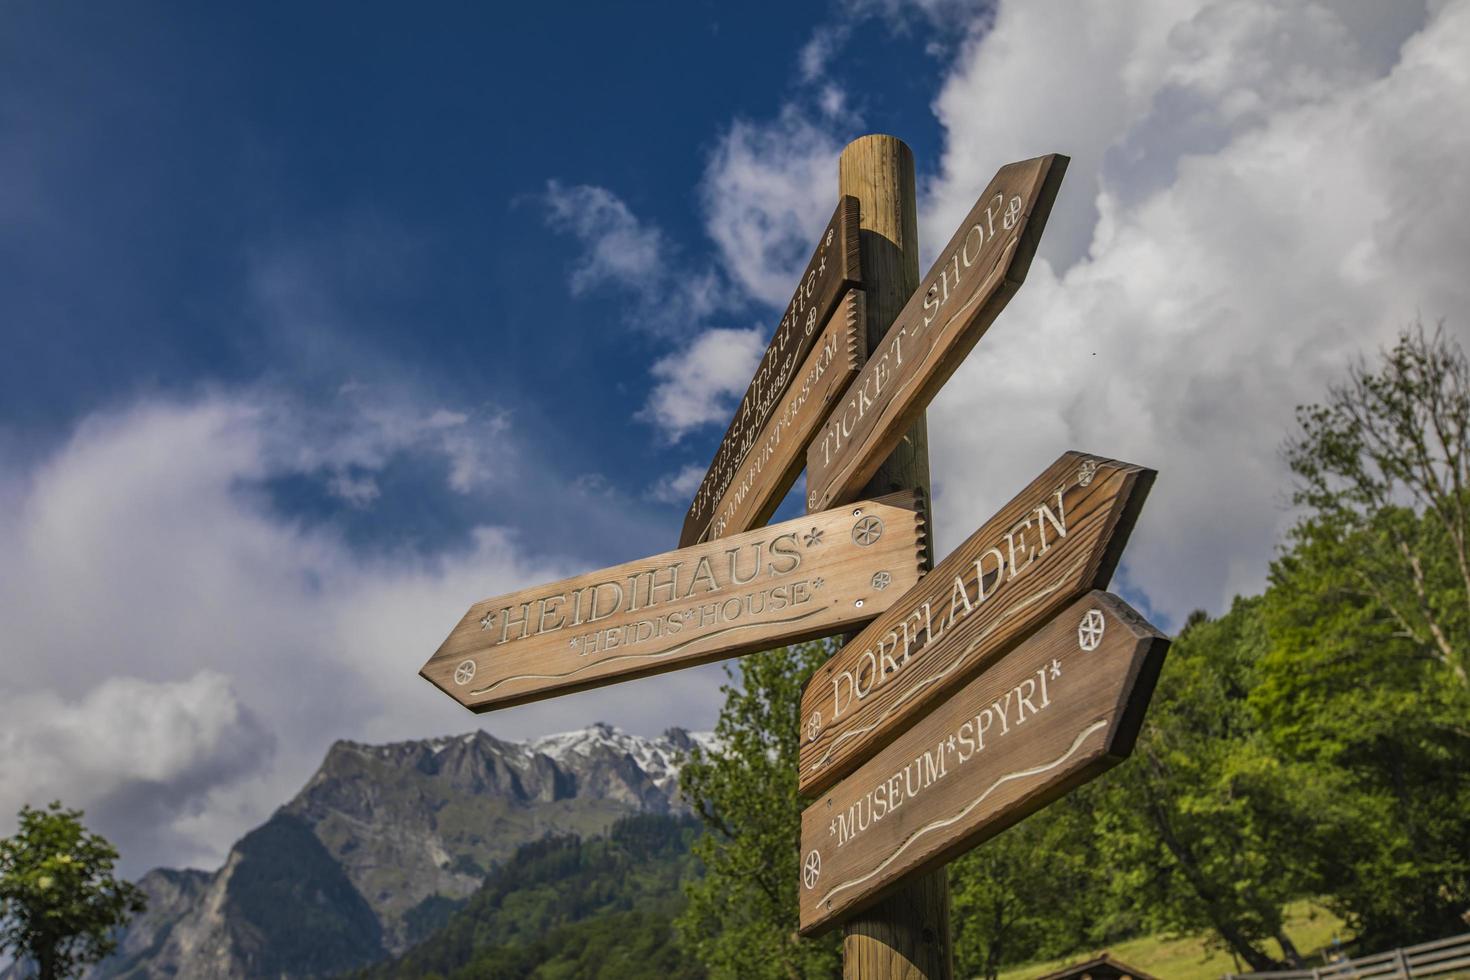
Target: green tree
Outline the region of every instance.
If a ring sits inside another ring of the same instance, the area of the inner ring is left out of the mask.
[[[1424,654],[1439,660],[1462,686],[1470,686],[1470,462],[1470,365],[1462,348],[1440,327],[1431,333],[1415,323],[1385,352],[1376,370],[1361,359],[1350,368],[1346,382],[1330,387],[1327,402],[1298,408],[1299,434],[1285,445],[1285,457],[1297,480],[1292,500],[1307,511],[1292,535],[1297,544],[1335,546],[1345,573],[1333,586],[1371,602]]]
[[[134,884],[118,880],[111,874],[119,854],[107,840],[83,828],[81,810],[64,810],[58,801],[43,810],[24,806],[19,813],[19,827],[14,836],[0,840],[0,949],[35,965],[42,980],[59,980],[108,955],[116,946],[115,931],[146,906],[144,895]]]
[[[1332,908],[1347,919],[1368,946],[1422,939],[1457,928],[1470,902],[1470,563],[1470,365],[1463,350],[1441,327],[1430,333],[1416,323],[1373,366],[1362,360],[1350,367],[1347,382],[1331,387],[1327,403],[1299,409],[1300,433],[1284,451],[1297,480],[1293,501],[1305,509],[1273,571],[1264,607],[1273,642],[1263,682],[1252,696],[1278,752],[1308,768],[1331,789],[1316,832],[1305,841]]]
[[[1182,933],[1210,929],[1220,943],[1256,970],[1279,965],[1265,944],[1274,938],[1288,961],[1299,962],[1299,956],[1284,930],[1283,905],[1312,887],[1290,858],[1295,841],[1312,826],[1311,809],[1300,804],[1312,787],[1289,791],[1299,779],[1266,745],[1247,695],[1259,683],[1260,661],[1269,646],[1258,599],[1238,600],[1228,614],[1215,622],[1196,615],[1171,649],[1132,759],[1099,782],[1098,833],[1109,866],[1115,905],[1144,927]]]
[[[676,922],[682,942],[715,978],[781,978],[834,976],[839,970],[839,941],[833,936],[814,942],[798,938],[799,824],[802,802],[797,795],[798,719],[803,683],[833,652],[829,643],[808,643],[749,656],[737,663],[739,683],[722,686],[725,702],[716,726],[717,745],[708,751],[696,748],[680,773],[683,793],[709,831],[694,847],[707,869],[704,878],[688,885],[689,906]]]
[[[1429,642],[1406,631],[1394,614],[1357,586],[1356,574],[1376,557],[1362,554],[1363,547],[1393,548],[1389,539],[1356,535],[1346,541],[1313,528],[1274,564],[1262,608],[1273,640],[1252,698],[1273,751],[1320,787],[1313,825],[1289,859],[1309,865],[1327,904],[1347,921],[1367,949],[1437,938],[1463,927],[1461,917],[1470,906],[1470,693]],[[1453,567],[1441,544],[1422,551],[1427,569]],[[1403,537],[1434,536],[1433,517],[1420,515],[1421,532],[1403,529]]]
[[[1082,787],[974,849],[949,865],[951,913],[956,974],[993,980],[1006,965],[1069,953],[1104,936],[1106,884],[1092,841],[1093,808],[1090,787]]]

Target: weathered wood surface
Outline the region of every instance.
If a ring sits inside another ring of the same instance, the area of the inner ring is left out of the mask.
[[[800,931],[809,936],[826,930],[912,876],[942,865],[1126,758],[1131,752],[1170,641],[1120,599],[1106,592],[1093,592],[1060,611],[1051,620],[807,808],[801,822],[802,881],[799,889]]]
[[[1067,452],[883,614],[861,631],[812,676],[802,696],[799,783],[802,794],[818,793],[864,761],[906,726],[984,668],[987,663],[1081,594],[1107,585],[1155,474],[1150,469],[1077,452]]]
[[[872,619],[917,582],[927,544],[919,494],[911,491],[830,511],[475,603],[419,673],[475,712],[513,705],[849,630]]]
[[[741,464],[757,441],[759,434],[810,352],[845,291],[860,285],[858,199],[843,195],[822,235],[781,321],[689,507],[680,535],[679,547],[686,547],[706,538],[714,509],[735,479]]]
[[[1069,159],[1055,154],[1005,166],[998,172],[915,293],[910,297],[878,348],[870,350],[867,363],[808,450],[807,469],[808,506],[817,511],[854,499],[1023,283]]]
[[[767,524],[805,465],[805,449],[830,412],[835,401],[865,362],[865,292],[850,289],[839,303],[776,410],[770,414],[716,506],[703,540],[719,539]]]
[[[860,203],[860,257],[867,317],[867,350],[875,350],[920,281],[914,158],[911,149],[896,137],[872,133],[850,142],[841,153],[838,164],[839,194],[856,196]],[[846,923],[842,955],[844,980],[953,980],[947,881],[943,868],[930,875],[913,877],[883,904]],[[922,415],[870,480],[862,499],[873,499],[898,490],[922,490],[928,502],[930,486],[926,429]]]

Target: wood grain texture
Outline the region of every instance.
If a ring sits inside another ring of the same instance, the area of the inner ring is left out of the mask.
[[[804,810],[801,829],[803,878],[800,893],[800,932],[810,936],[826,930],[915,875],[942,865],[1126,758],[1131,752],[1169,643],[1167,639],[1118,597],[1099,590],[1071,604],[964,687],[906,728],[894,741]]]
[[[743,460],[757,443],[760,432],[794,380],[844,293],[862,284],[859,250],[859,205],[856,198],[843,195],[823,233],[777,329],[691,503],[680,534],[680,547],[687,547],[705,538],[715,507],[735,479]]]
[[[870,348],[868,362],[807,452],[808,506],[820,510],[857,497],[867,483],[1023,283],[1064,172],[1068,158],[1055,154],[1001,167],[918,289],[906,302],[879,346]]]
[[[1155,474],[1135,465],[1070,451],[1054,463],[877,620],[872,622],[812,676],[802,696],[799,786],[803,795],[822,791],[892,739],[911,719],[924,713],[1063,606],[1089,590],[1107,585]]]
[[[796,480],[804,464],[806,447],[827,417],[838,397],[865,362],[866,305],[864,292],[850,289],[842,298],[776,410],[770,414],[714,510],[703,540],[719,539],[766,524]]]
[[[862,273],[867,295],[867,350],[877,349],[900,310],[918,286],[919,276],[914,157],[910,148],[894,136],[872,133],[850,142],[839,157],[839,193],[859,198],[861,220],[860,245]],[[910,878],[904,888],[865,916],[848,921],[843,944],[843,973],[845,980],[948,980],[953,976],[947,876],[941,868],[928,875]],[[866,500],[906,488],[923,492],[927,509],[930,486],[926,423],[921,413],[900,442],[891,450],[866,485],[874,492],[859,494]]]
[[[872,619],[917,582],[927,544],[918,493],[910,492],[845,507],[475,603],[419,673],[475,712],[513,705],[841,632]]]

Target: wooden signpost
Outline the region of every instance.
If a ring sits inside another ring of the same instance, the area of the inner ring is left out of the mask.
[[[509,706],[844,631],[871,620],[916,583],[927,546],[919,496],[912,492],[860,503],[475,603],[419,673],[459,702],[477,712]]]
[[[802,368],[843,294],[860,283],[858,231],[859,212],[857,199],[843,195],[825,230],[767,349],[685,517],[679,543],[682,548],[706,539],[717,508],[739,476],[741,465],[754,447],[759,447],[764,428]],[[785,474],[768,471],[767,479],[774,483]],[[747,527],[728,527],[726,533],[747,529]]]
[[[1000,653],[1079,595],[1107,585],[1154,475],[1149,469],[1081,453],[1068,451],[898,601],[835,654],[810,680],[802,698],[799,785],[803,795],[822,791],[886,743],[914,719],[935,706]]]
[[[1054,154],[1001,167],[886,334],[807,452],[808,506],[819,511],[854,498],[948,379],[1024,281],[1069,158]]]
[[[419,673],[470,710],[485,711],[861,628],[812,678],[802,696],[798,785],[804,795],[822,794],[803,813],[800,930],[810,936],[843,922],[845,977],[951,977],[947,891],[942,864],[1120,761],[1131,751],[1168,642],[1106,587],[1154,477],[1152,469],[1068,451],[929,573],[925,408],[1023,283],[1066,168],[1067,157],[1053,154],[1001,167],[922,283],[918,279],[913,154],[893,137],[869,136],[850,143],[838,164],[842,195],[684,519],[678,550],[474,604]],[[808,516],[765,528],[805,461]]]
[[[801,933],[818,935],[858,909],[877,900],[906,877],[943,864],[1125,759],[1131,752],[1169,642],[1116,596],[1097,590],[1064,608],[1039,629],[805,809],[801,823],[802,880],[799,895]]]

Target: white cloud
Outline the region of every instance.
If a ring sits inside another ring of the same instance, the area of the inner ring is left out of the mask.
[[[123,676],[110,677],[85,690],[73,700],[48,690],[0,696],[0,716],[6,720],[0,731],[0,813],[13,814],[24,803],[86,800],[92,816],[124,831],[135,847],[166,851],[166,842],[155,835],[155,828],[183,815],[196,817],[204,810],[210,791],[265,768],[276,749],[274,738],[240,702],[227,676],[203,670],[179,682],[150,682]],[[78,678],[84,685],[90,678],[79,669]]]
[[[621,199],[605,188],[582,185],[568,187],[555,180],[550,180],[545,197],[549,223],[555,228],[569,232],[584,244],[585,252],[571,279],[572,292],[581,293],[596,285],[633,281],[662,274],[666,263],[666,247],[661,232],[640,222]]]
[[[673,441],[699,426],[727,421],[748,386],[765,348],[765,339],[759,329],[719,329],[704,331],[685,349],[660,359],[650,369],[656,383],[639,417],[656,424]]]
[[[707,230],[722,256],[727,273],[748,294],[773,307],[781,308],[790,301],[796,280],[837,200],[837,161],[842,145],[829,129],[813,124],[796,105],[787,105],[774,123],[735,121],[716,146],[706,169],[702,193]]]
[[[661,502],[687,506],[706,475],[708,467],[696,464],[689,464],[652,486],[649,491],[651,497]]]
[[[922,225],[931,244],[946,239],[999,163],[1049,150],[1070,151],[1074,159],[1031,279],[935,403],[930,424],[941,541],[952,546],[1064,448],[1081,448],[1157,466],[1161,474],[1125,562],[1126,580],[1173,618],[1199,605],[1218,610],[1234,592],[1258,589],[1287,516],[1281,504],[1289,479],[1277,455],[1297,403],[1317,399],[1354,352],[1370,352],[1419,312],[1466,332],[1470,289],[1461,271],[1470,252],[1470,179],[1457,163],[1470,153],[1470,134],[1460,122],[1470,114],[1470,4],[1445,4],[1391,67],[1384,64],[1382,30],[1407,30],[1401,21],[1340,17],[1336,7],[1235,1],[1191,4],[1004,4],[993,29],[966,47],[936,103],[947,140],[940,176],[930,187]],[[1022,84],[1042,60],[1047,66],[1047,85]]]

